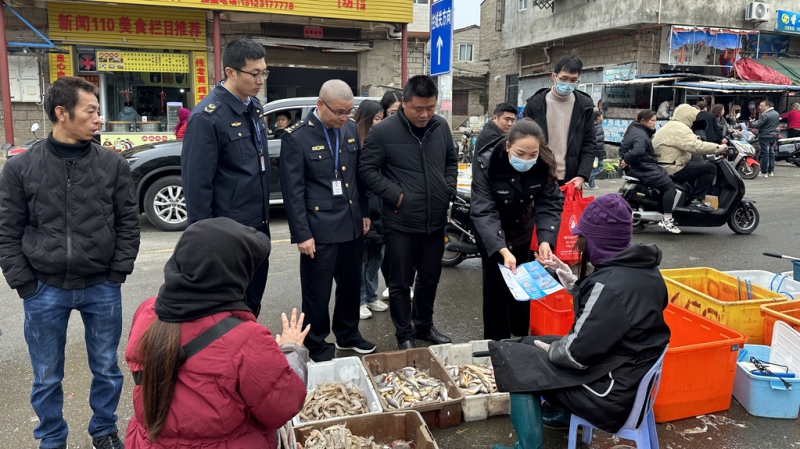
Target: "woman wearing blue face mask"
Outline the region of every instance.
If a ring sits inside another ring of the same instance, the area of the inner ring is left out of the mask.
[[[471,217],[477,234],[483,273],[483,304],[484,338],[496,340],[529,334],[529,301],[515,301],[504,281],[501,269],[509,269],[516,273],[516,265],[529,261],[532,230],[536,224],[539,249],[537,260],[550,260],[560,226],[563,197],[557,185],[556,163],[552,152],[547,148],[542,130],[533,120],[526,119],[516,123],[509,131],[507,138],[501,137],[480,150],[473,165],[473,175],[471,201]]]

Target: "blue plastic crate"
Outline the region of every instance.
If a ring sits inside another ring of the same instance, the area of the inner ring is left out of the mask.
[[[757,375],[751,373],[738,362],[736,371],[733,389],[733,395],[744,408],[752,415],[761,417],[793,419],[798,417],[798,411],[800,411],[800,378],[784,378],[793,387],[788,390],[777,377]],[[740,352],[739,361],[748,361],[750,356],[754,356],[761,360],[766,361],[770,359],[771,348],[768,346],[747,344]],[[799,377],[800,373],[794,373]]]

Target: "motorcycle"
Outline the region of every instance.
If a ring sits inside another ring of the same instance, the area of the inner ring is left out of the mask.
[[[728,150],[726,154],[727,159],[740,175],[744,179],[753,179],[757,177],[760,171],[760,164],[755,158],[756,151],[750,141],[745,140],[741,132],[737,131],[733,131],[728,142]]]
[[[779,137],[777,141],[776,157],[776,162],[781,161],[786,161],[792,163],[800,168],[800,137],[788,138],[781,138]]]
[[[470,190],[458,188],[455,199],[451,202],[448,212],[448,223],[445,227],[445,250],[442,257],[442,267],[453,267],[458,265],[466,259],[478,256],[478,249],[475,231],[471,220],[470,213],[471,208],[470,201]]]
[[[745,185],[740,175],[726,157],[719,155],[710,157],[709,163],[716,167],[716,179],[707,193],[717,197],[719,201],[718,208],[712,211],[704,211],[687,207],[691,188],[689,184],[678,182],[674,183],[677,189],[676,206],[673,211],[673,218],[678,226],[703,227],[717,227],[727,223],[730,229],[737,234],[751,234],[759,225],[759,214],[755,205],[755,201],[745,198]],[[625,182],[618,192],[633,208],[633,233],[639,233],[648,226],[658,223],[664,218],[660,190],[642,185],[638,179],[628,176],[623,176]]]
[[[29,131],[34,135],[34,139],[19,145],[16,145],[9,143],[4,144],[0,149],[0,150],[5,152],[7,158],[11,158],[24,152],[30,148],[36,143],[40,141],[44,140],[44,138],[40,138],[36,136],[36,132],[39,128],[38,123],[33,123]]]
[[[466,129],[463,133],[461,145],[459,147],[459,153],[458,162],[462,164],[468,164],[472,162],[472,158],[474,150],[474,146],[476,138],[473,137],[473,133],[470,129]]]

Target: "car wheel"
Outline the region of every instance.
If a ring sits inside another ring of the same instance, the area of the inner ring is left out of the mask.
[[[186,205],[186,201],[183,192],[181,177],[176,175],[169,175],[156,180],[147,190],[144,199],[145,203],[144,207],[145,213],[148,219],[154,226],[163,231],[182,231],[186,229],[188,222],[188,215]]]

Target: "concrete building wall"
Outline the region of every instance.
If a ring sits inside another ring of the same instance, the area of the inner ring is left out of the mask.
[[[744,21],[746,4],[751,0],[698,1],[694,0],[672,0],[668,1],[640,0],[562,0],[555,2],[555,10],[543,10],[531,4],[523,11],[518,11],[517,1],[507,0],[503,29],[503,48],[510,49],[549,42],[587,33],[594,33],[617,28],[637,29],[643,24],[656,24],[697,25],[730,28],[752,29],[753,23]],[[760,30],[775,30],[776,10],[797,10],[797,0],[772,0],[768,2],[771,6],[769,21],[760,25]],[[533,34],[530,30],[537,30]],[[659,5],[661,10],[659,17]]]
[[[413,22],[408,25],[408,32],[424,32],[426,33],[430,31],[430,4],[415,4],[413,6]]]
[[[401,78],[401,57],[402,45],[399,40],[372,40],[373,50],[359,54],[359,94],[377,95],[390,88],[402,89]],[[420,74],[427,73],[429,66],[429,53],[426,39],[417,38],[409,40],[408,49],[408,77]]]
[[[498,103],[505,101],[506,87],[506,80],[508,75],[515,75],[519,72],[518,57],[516,50],[507,50],[502,48],[502,31],[496,29],[498,2],[501,6],[507,0],[484,0],[480,6],[480,45],[479,58],[483,61],[488,61],[489,66],[488,89],[488,108],[490,113]],[[501,27],[506,25],[500,23]]]

